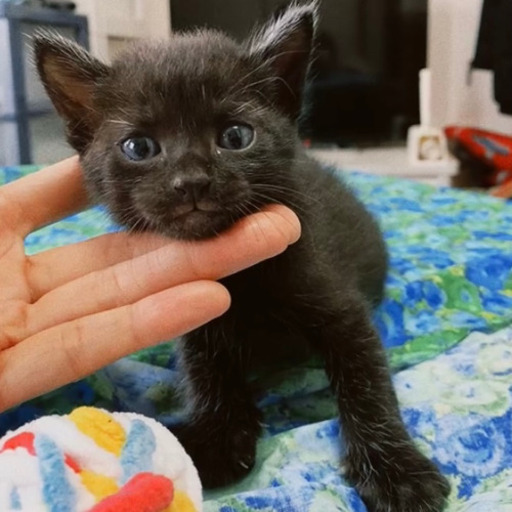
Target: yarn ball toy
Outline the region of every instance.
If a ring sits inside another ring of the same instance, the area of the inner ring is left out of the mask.
[[[154,420],[135,413],[112,413],[94,407],[79,407],[66,416],[53,415],[41,417],[0,438],[0,511],[59,512],[202,512],[202,489],[196,468],[180,443],[164,426]]]

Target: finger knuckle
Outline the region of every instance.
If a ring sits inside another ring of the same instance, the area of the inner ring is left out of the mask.
[[[27,304],[22,301],[14,301],[0,301],[0,326],[2,326],[0,330],[0,350],[5,350],[17,344],[25,337],[28,330],[28,311]]]
[[[81,377],[89,373],[87,362],[83,356],[84,351],[79,349],[88,342],[87,330],[83,320],[79,320],[69,323],[65,329],[59,330],[60,339],[58,344],[61,349],[61,358],[68,372],[76,378]]]
[[[123,278],[118,267],[114,266],[109,268],[106,279],[102,279],[103,292],[100,298],[103,302],[103,308],[117,307],[123,303],[123,298],[125,294],[125,291],[123,283]],[[99,272],[98,275],[101,279],[101,275]]]

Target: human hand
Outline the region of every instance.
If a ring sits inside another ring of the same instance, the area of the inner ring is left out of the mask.
[[[192,243],[174,241],[151,234],[108,234],[87,241],[53,249],[31,256],[24,254],[24,238],[33,231],[86,207],[87,201],[77,157],[69,159],[0,188],[0,412],[33,397],[79,379],[120,358],[141,349],[178,336],[199,326],[224,313],[230,306],[229,293],[216,280],[278,254],[300,237],[300,224],[295,214],[283,206],[273,206],[240,221],[232,228],[214,239]]]

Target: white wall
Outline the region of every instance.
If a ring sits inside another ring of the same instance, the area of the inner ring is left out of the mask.
[[[493,85],[493,73],[477,69],[471,73],[471,83],[468,83],[468,67],[474,56],[483,0],[429,0],[428,64],[432,74],[431,104],[432,124],[439,127],[451,124],[467,125],[512,134],[512,116],[500,115],[498,105],[494,102]]]

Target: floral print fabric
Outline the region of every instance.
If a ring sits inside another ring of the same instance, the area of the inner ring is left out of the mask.
[[[508,328],[491,335],[475,333],[446,353],[395,374],[394,379],[405,423],[420,449],[436,463],[448,478],[452,488],[446,512],[507,512],[512,510],[512,449],[511,436],[512,414],[512,329]],[[328,420],[291,429],[264,439],[260,442],[256,467],[249,477],[231,488],[206,494],[205,512],[328,512],[365,512],[366,508],[355,491],[347,485],[339,471],[340,436],[337,420]]]
[[[353,174],[348,178],[358,194],[381,222],[389,249],[391,261],[386,298],[376,314],[376,322],[385,345],[389,348],[391,364],[397,368],[421,361],[445,350],[474,330],[490,331],[512,323],[512,204],[483,195],[446,188],[438,189],[425,185],[387,178]]]

